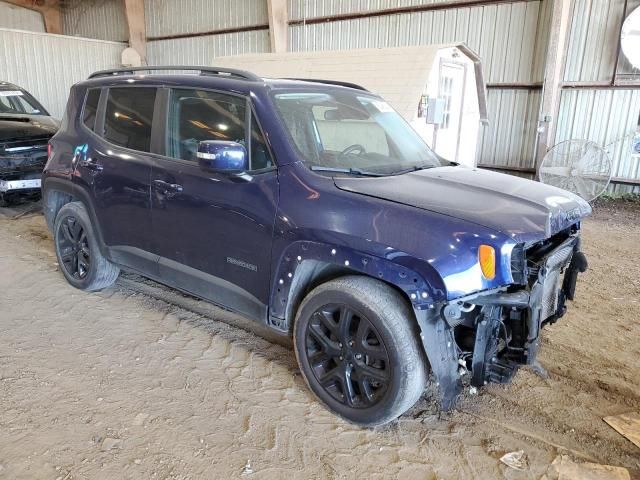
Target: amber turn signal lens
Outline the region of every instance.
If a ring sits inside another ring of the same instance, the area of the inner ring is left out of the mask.
[[[496,260],[495,249],[488,245],[480,245],[478,252],[478,257],[481,269],[483,274],[486,279],[491,280],[495,279],[496,267]]]

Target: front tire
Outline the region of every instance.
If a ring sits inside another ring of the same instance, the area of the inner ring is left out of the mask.
[[[314,289],[303,301],[298,311],[294,327],[295,352],[302,373],[311,390],[328,409],[350,422],[369,427],[388,423],[407,411],[421,396],[426,386],[428,369],[413,313],[401,295],[389,286],[373,278],[348,276],[325,283]]]
[[[65,204],[56,215],[53,231],[56,255],[61,270],[68,282],[76,288],[87,291],[97,291],[111,286],[116,280],[119,274],[119,268],[110,262],[101,254],[95,233],[84,205],[78,201]]]

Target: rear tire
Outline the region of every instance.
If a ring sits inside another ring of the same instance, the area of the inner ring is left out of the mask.
[[[53,232],[56,254],[60,268],[68,282],[76,288],[87,291],[97,291],[111,286],[116,280],[120,271],[118,267],[110,262],[102,255],[86,209],[82,203],[78,202],[66,203],[56,215]]]
[[[350,422],[367,427],[385,424],[395,419],[416,403],[426,388],[428,372],[427,362],[421,345],[413,312],[402,296],[388,285],[369,277],[348,276],[322,284],[309,293],[299,308],[294,326],[294,340],[296,356],[303,375],[310,389],[329,410]]]

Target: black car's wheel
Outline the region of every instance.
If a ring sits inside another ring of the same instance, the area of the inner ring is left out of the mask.
[[[60,268],[68,281],[75,287],[87,291],[96,291],[107,287],[113,284],[119,275],[119,268],[107,260],[101,253],[88,215],[84,206],[78,202],[73,202],[64,205],[57,214],[54,226],[54,238],[56,254]]]
[[[420,397],[426,386],[428,367],[410,307],[399,294],[387,285],[372,278],[349,276],[325,283],[314,289],[304,300],[299,308],[294,328],[295,351],[302,372],[311,390],[331,411],[351,422],[364,426],[382,425],[398,417],[413,405]]]

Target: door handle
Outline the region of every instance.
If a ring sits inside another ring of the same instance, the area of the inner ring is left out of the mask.
[[[171,194],[182,193],[183,189],[182,185],[169,183],[161,180],[154,180],[154,184],[157,189],[166,194],[169,193]]]
[[[81,161],[80,160],[79,165],[93,171],[99,172],[103,170],[103,166],[94,160],[90,158],[87,159]]]

